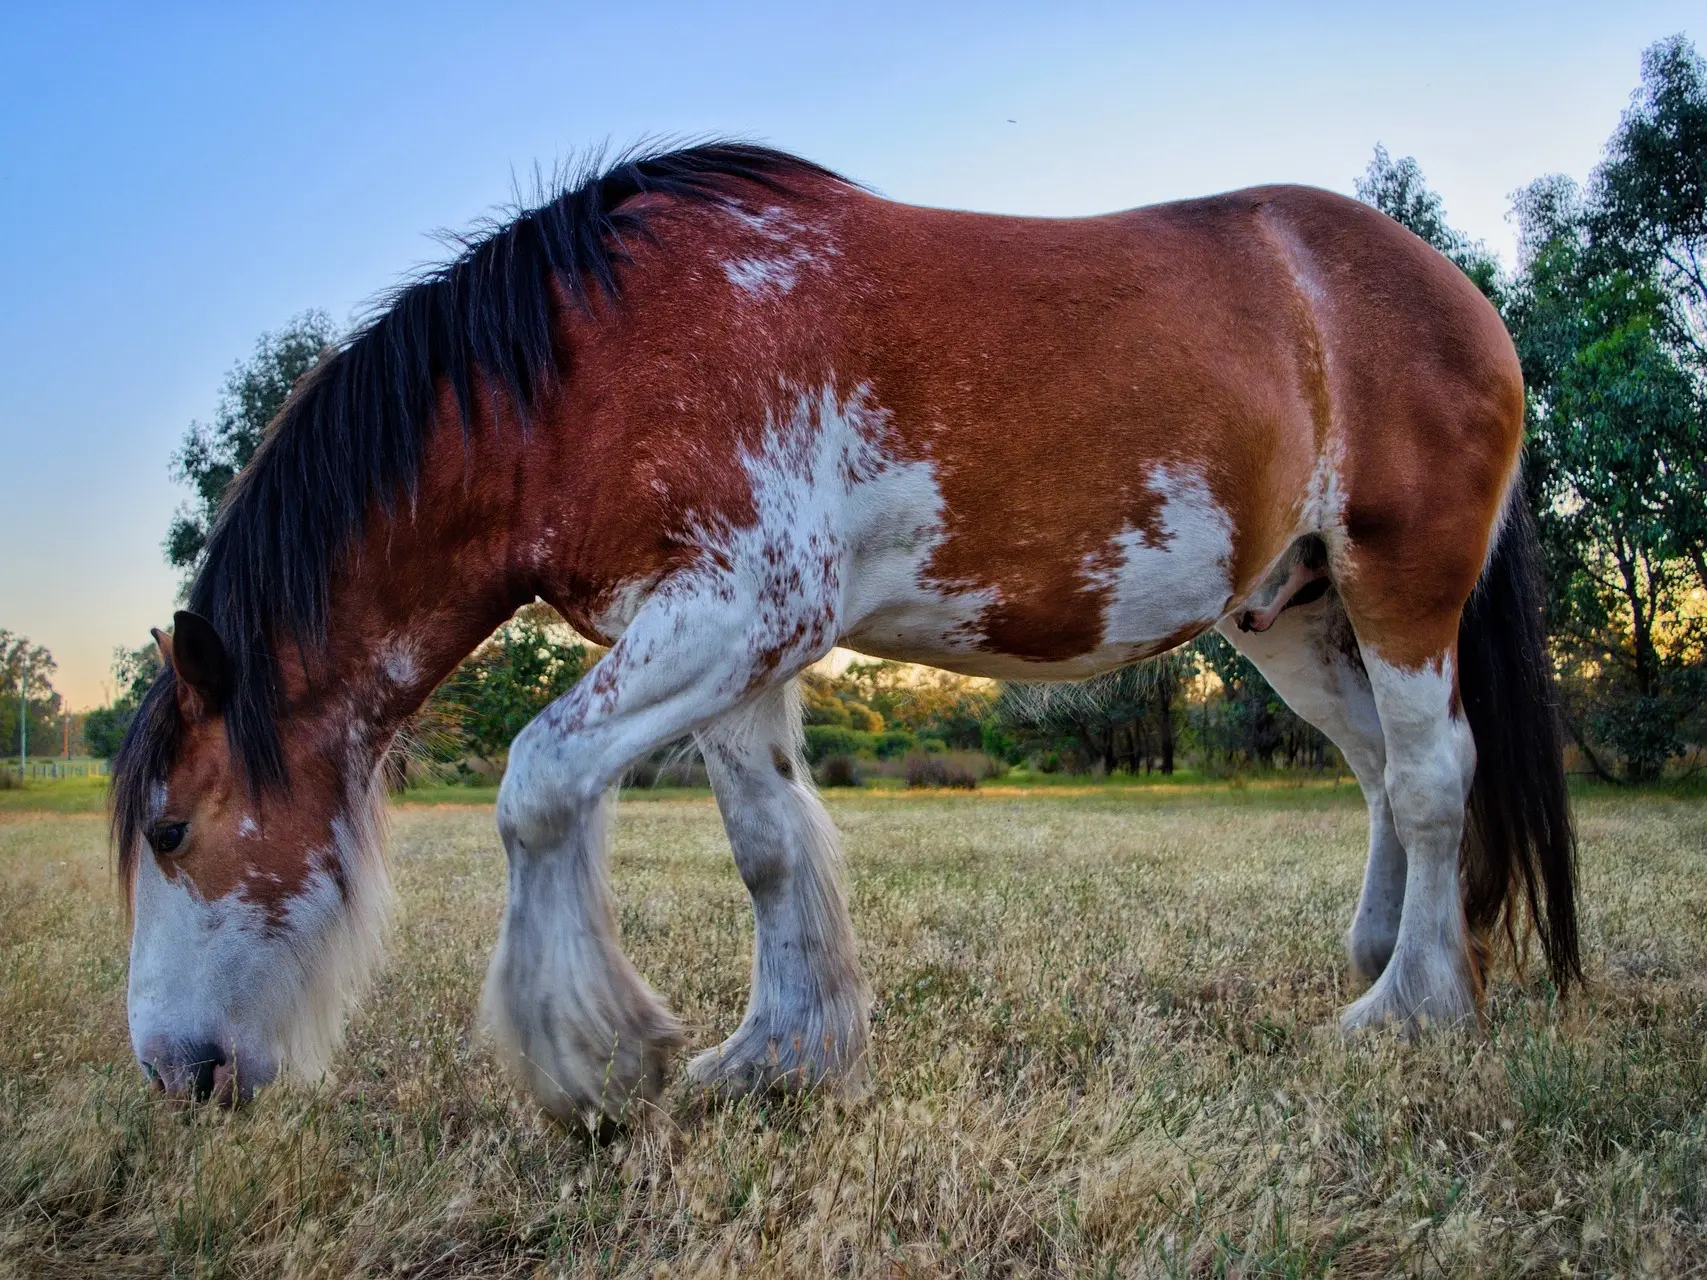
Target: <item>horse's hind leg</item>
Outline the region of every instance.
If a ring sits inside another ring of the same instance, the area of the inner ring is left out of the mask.
[[[815,790],[800,751],[798,690],[790,682],[773,687],[697,735],[739,870],[752,898],[756,927],[751,993],[746,1016],[732,1037],[695,1058],[688,1069],[693,1080],[718,1092],[744,1092],[772,1086],[799,1087],[821,1080],[851,1081],[861,1069],[867,1042],[868,991],[860,975],[842,882],[843,863],[834,828]]]
[[[1473,524],[1478,505],[1467,501],[1441,510],[1436,524],[1424,512],[1382,529],[1363,544],[1349,546],[1340,588],[1353,626],[1380,720],[1385,750],[1384,784],[1395,829],[1406,853],[1404,907],[1391,959],[1372,987],[1345,1011],[1341,1026],[1348,1031],[1393,1023],[1410,1035],[1430,1025],[1450,1025],[1475,1017],[1479,974],[1466,921],[1460,879],[1461,846],[1476,761],[1475,741],[1459,700],[1456,669],[1458,629],[1463,608],[1482,566],[1487,524]]]
[[[1322,731],[1341,751],[1364,793],[1369,818],[1369,846],[1363,886],[1346,941],[1349,958],[1355,970],[1373,983],[1385,968],[1397,942],[1405,893],[1406,856],[1394,826],[1385,786],[1386,749],[1374,695],[1354,636],[1337,593],[1331,591],[1321,599],[1280,613],[1269,630],[1241,631],[1230,618],[1218,629],[1250,660],[1296,713]]]

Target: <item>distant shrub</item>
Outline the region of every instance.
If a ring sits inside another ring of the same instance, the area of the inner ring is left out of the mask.
[[[630,765],[624,774],[623,786],[630,788],[679,787],[704,787],[709,785],[708,774],[702,762],[696,759],[677,759],[664,761],[642,760]]]
[[[820,787],[858,787],[863,785],[864,779],[854,757],[844,754],[828,756],[818,767],[816,777]]]
[[[21,778],[5,768],[0,768],[0,790],[7,790],[22,789],[24,784]]]
[[[904,729],[890,729],[879,735],[875,735],[874,754],[880,759],[891,759],[901,757],[918,748],[918,738],[911,732]]]
[[[910,754],[905,760],[905,777],[908,788],[956,789],[975,790],[979,782],[979,771],[958,755],[921,753]]]
[[[892,729],[876,733],[830,724],[807,724],[804,729],[807,762],[815,766],[834,755],[843,755],[872,758],[882,760],[897,759],[918,748],[919,742],[914,734],[904,729]]]
[[[833,755],[853,756],[861,754],[874,755],[877,735],[839,725],[821,724],[809,724],[804,729],[806,758],[809,764],[816,765]]]

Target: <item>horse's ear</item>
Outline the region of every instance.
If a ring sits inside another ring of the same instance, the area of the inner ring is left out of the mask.
[[[178,679],[180,706],[187,718],[194,719],[220,711],[230,691],[231,684],[229,659],[224,645],[212,624],[200,615],[189,611],[178,611],[174,616],[174,630],[170,638],[154,632],[164,658],[173,668]]]

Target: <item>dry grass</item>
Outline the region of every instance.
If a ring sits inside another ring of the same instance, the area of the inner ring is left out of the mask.
[[[0,1274],[348,1275],[717,1273],[1283,1275],[1687,1273],[1707,1266],[1707,804],[1658,799],[1584,801],[1586,930],[1593,990],[1561,1013],[1539,991],[1496,982],[1488,1034],[1345,1046],[1319,1031],[1349,994],[1338,946],[1361,868],[1362,813],[1346,796],[1297,792],[1239,797],[838,795],[831,800],[852,853],[864,961],[877,995],[873,1093],[860,1104],[763,1100],[707,1111],[679,1085],[626,1138],[602,1149],[547,1126],[513,1095],[468,1027],[500,910],[501,860],[489,809],[403,809],[395,822],[396,871],[406,915],[386,976],[354,1026],[335,1084],[272,1090],[239,1114],[171,1112],[148,1095],[128,1059],[123,1022],[124,945],[96,816],[0,815]],[[744,1001],[751,920],[708,800],[629,803],[618,826],[615,867],[630,952],[706,1044],[734,1027]]]

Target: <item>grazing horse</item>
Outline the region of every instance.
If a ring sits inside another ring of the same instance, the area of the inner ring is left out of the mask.
[[[515,738],[496,808],[509,871],[507,910],[484,994],[487,1025],[528,1090],[555,1115],[611,1115],[660,1088],[682,1029],[620,949],[605,867],[610,796],[627,763],[683,734],[696,735],[757,921],[750,1004],[737,1030],[687,1069],[714,1092],[846,1080],[862,1071],[870,995],[857,963],[836,836],[803,762],[795,675],[835,645],[988,677],[1073,680],[1145,658],[1216,627],[1345,755],[1368,801],[1369,863],[1347,945],[1369,987],[1342,1015],[1343,1028],[1453,1024],[1476,1017],[1487,938],[1534,925],[1558,984],[1578,974],[1568,816],[1536,584],[1534,534],[1517,484],[1525,402],[1517,358],[1495,311],[1452,263],[1375,210],[1323,191],[1281,185],[1078,220],[988,216],[894,204],[806,161],[750,145],[720,144],[626,158],[467,245],[459,258],[408,285],[302,381],[224,503],[190,594],[114,769],[114,840],[133,920],[128,1021],[141,1067],[170,1094],[236,1100],[280,1070],[320,1071],[378,950],[386,903],[380,765],[402,722],[516,607],[540,597],[611,651]]]

